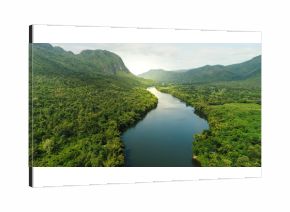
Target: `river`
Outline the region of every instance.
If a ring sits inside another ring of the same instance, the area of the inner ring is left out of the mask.
[[[163,93],[159,91],[154,87],[151,87],[147,89],[158,98],[158,104],[156,108],[152,110],[140,121],[133,127],[124,132],[122,136],[122,139],[125,145],[125,154],[126,166],[133,167],[186,167],[199,166],[194,162],[192,160],[192,149],[193,135],[201,132],[209,127],[207,121],[201,118],[194,113],[194,108],[187,105],[183,102],[169,94]]]

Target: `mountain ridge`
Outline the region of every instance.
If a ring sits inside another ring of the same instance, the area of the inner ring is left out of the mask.
[[[125,166],[125,151],[120,134],[143,118],[147,112],[157,106],[157,98],[145,89],[147,86],[146,81],[130,73],[119,56],[103,50],[86,51],[80,54],[76,54],[48,44],[29,44],[29,140],[29,163],[31,167],[84,167]]]
[[[261,54],[249,60],[239,63],[228,65],[207,65],[196,68],[185,70],[187,71],[166,71],[162,69],[154,69],[139,75],[138,76],[143,78],[148,79],[154,80],[158,82],[177,83],[199,83],[214,82],[223,81],[242,80],[250,78],[253,76],[257,77],[261,76]]]
[[[52,62],[48,65],[54,64],[54,66],[62,66],[61,73],[65,70],[76,73],[76,72],[88,72],[92,74],[116,74],[120,72],[126,73],[132,75],[132,74],[125,65],[121,57],[114,53],[106,50],[102,50],[98,49],[94,50],[84,50],[80,53],[76,54],[70,51],[66,51],[60,47],[56,46],[55,47],[50,44],[46,43],[34,43],[33,46],[34,56],[35,54],[34,60],[38,61],[38,64],[42,64],[44,62]],[[47,70],[50,68],[43,67]],[[41,70],[40,68],[35,70]],[[84,66],[86,70],[84,71]]]

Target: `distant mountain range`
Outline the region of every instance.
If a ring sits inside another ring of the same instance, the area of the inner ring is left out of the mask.
[[[139,75],[138,76],[143,78],[148,79],[154,80],[159,82],[174,83],[204,83],[208,82],[231,81],[251,79],[260,80],[261,78],[261,55],[255,57],[250,60],[237,64],[229,65],[225,66],[221,65],[208,65],[201,67],[187,70],[169,71],[164,70],[160,69],[149,70],[149,71]]]

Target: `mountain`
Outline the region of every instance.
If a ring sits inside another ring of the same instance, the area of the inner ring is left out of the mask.
[[[84,50],[78,55],[76,56],[80,59],[86,61],[86,63],[90,65],[96,69],[97,70],[104,72],[115,74],[118,72],[122,72],[129,73],[129,71],[125,65],[124,64],[122,60],[117,54],[104,50]]]
[[[255,79],[261,79],[261,56],[256,56],[250,60],[237,64],[230,65],[226,66],[220,65],[208,65],[201,67],[187,70],[179,71],[166,71],[161,69],[151,70],[138,76],[143,78],[154,80],[159,82],[182,83],[204,83],[208,82],[231,81],[236,80]]]
[[[47,65],[40,69],[35,69],[38,71],[45,71],[43,72],[52,71],[58,73],[67,71],[70,75],[72,73],[101,74],[99,73],[108,74],[116,74],[120,72],[131,74],[125,65],[120,57],[114,53],[104,50],[85,50],[78,54],[74,54],[71,52],[66,51],[59,47],[54,47],[49,44],[33,44],[33,53],[34,57],[33,60],[35,61],[36,65],[44,63]],[[60,70],[55,69],[59,66]]]
[[[59,47],[54,47],[49,44],[30,44],[30,58],[29,98],[29,158],[30,166],[50,167],[115,166],[123,166],[125,157],[124,146],[121,140],[121,133],[138,121],[143,118],[146,113],[157,105],[157,98],[146,90],[147,86],[143,80],[135,76],[128,70],[119,56],[111,52],[102,50],[86,50],[78,54],[66,51]]]

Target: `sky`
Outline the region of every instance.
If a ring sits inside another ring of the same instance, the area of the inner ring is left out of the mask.
[[[178,70],[188,69],[200,67],[206,65],[228,65],[243,62],[261,54],[261,44],[228,43],[227,44],[219,43],[52,43],[53,46],[59,46],[68,51],[71,51],[76,54],[80,53],[83,50],[89,49],[93,50],[98,49],[107,50],[115,53],[121,57],[126,66],[133,74],[137,75],[145,72],[151,69]]]

